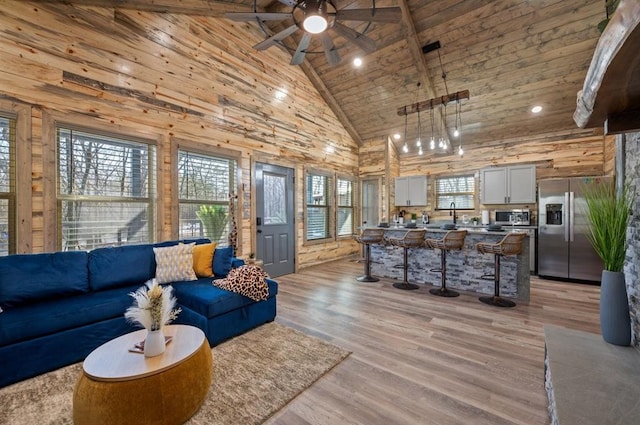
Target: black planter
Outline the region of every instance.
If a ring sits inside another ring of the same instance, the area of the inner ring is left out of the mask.
[[[601,332],[604,340],[609,343],[622,346],[626,346],[630,345],[631,339],[631,325],[624,273],[603,270],[602,275],[600,299],[600,316]]]

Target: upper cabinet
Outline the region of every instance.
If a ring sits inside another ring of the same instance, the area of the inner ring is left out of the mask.
[[[486,204],[511,204],[536,203],[536,191],[535,189],[536,177],[535,165],[516,165],[518,166],[500,167],[482,169],[480,173],[481,195],[481,203]]]
[[[395,206],[427,206],[427,176],[418,175],[418,176],[397,177],[395,180]]]

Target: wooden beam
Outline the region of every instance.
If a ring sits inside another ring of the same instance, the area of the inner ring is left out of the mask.
[[[35,0],[35,2],[46,3],[56,3],[69,4],[79,6],[89,6],[137,10],[149,12],[166,13],[218,17],[224,17],[225,13],[230,12],[237,12],[252,11],[248,6],[221,1],[207,0]]]
[[[434,98],[409,105],[406,105],[397,109],[397,114],[401,116],[432,109],[440,105],[445,105],[451,102],[458,101],[464,99],[469,99],[469,90],[465,90],[448,94]]]

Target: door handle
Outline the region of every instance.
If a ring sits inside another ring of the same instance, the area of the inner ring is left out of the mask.
[[[257,232],[258,234],[262,233],[262,230],[258,229]]]
[[[570,197],[570,208],[569,206],[570,218],[569,222],[570,228],[570,241],[573,242],[574,240],[574,235],[575,207],[575,197],[574,192],[570,192],[569,199]]]
[[[257,217],[256,220],[256,224],[259,226],[263,225],[262,224],[262,219],[261,217]]]
[[[570,224],[568,220],[569,218],[568,207],[569,209],[569,192],[565,192],[564,197],[565,198],[563,208],[563,218],[564,232],[565,242],[569,242],[569,226]]]

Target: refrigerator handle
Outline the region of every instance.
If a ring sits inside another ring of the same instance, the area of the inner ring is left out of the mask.
[[[574,192],[569,192],[570,202],[569,208],[570,214],[570,219],[569,223],[570,227],[570,239],[568,239],[572,242],[574,241],[574,237],[575,215],[575,196]]]
[[[570,224],[568,220],[569,219],[569,215],[568,211],[569,207],[569,192],[565,192],[564,195],[564,199],[565,197],[563,208],[564,232],[564,236],[565,242],[569,242],[569,228]]]

